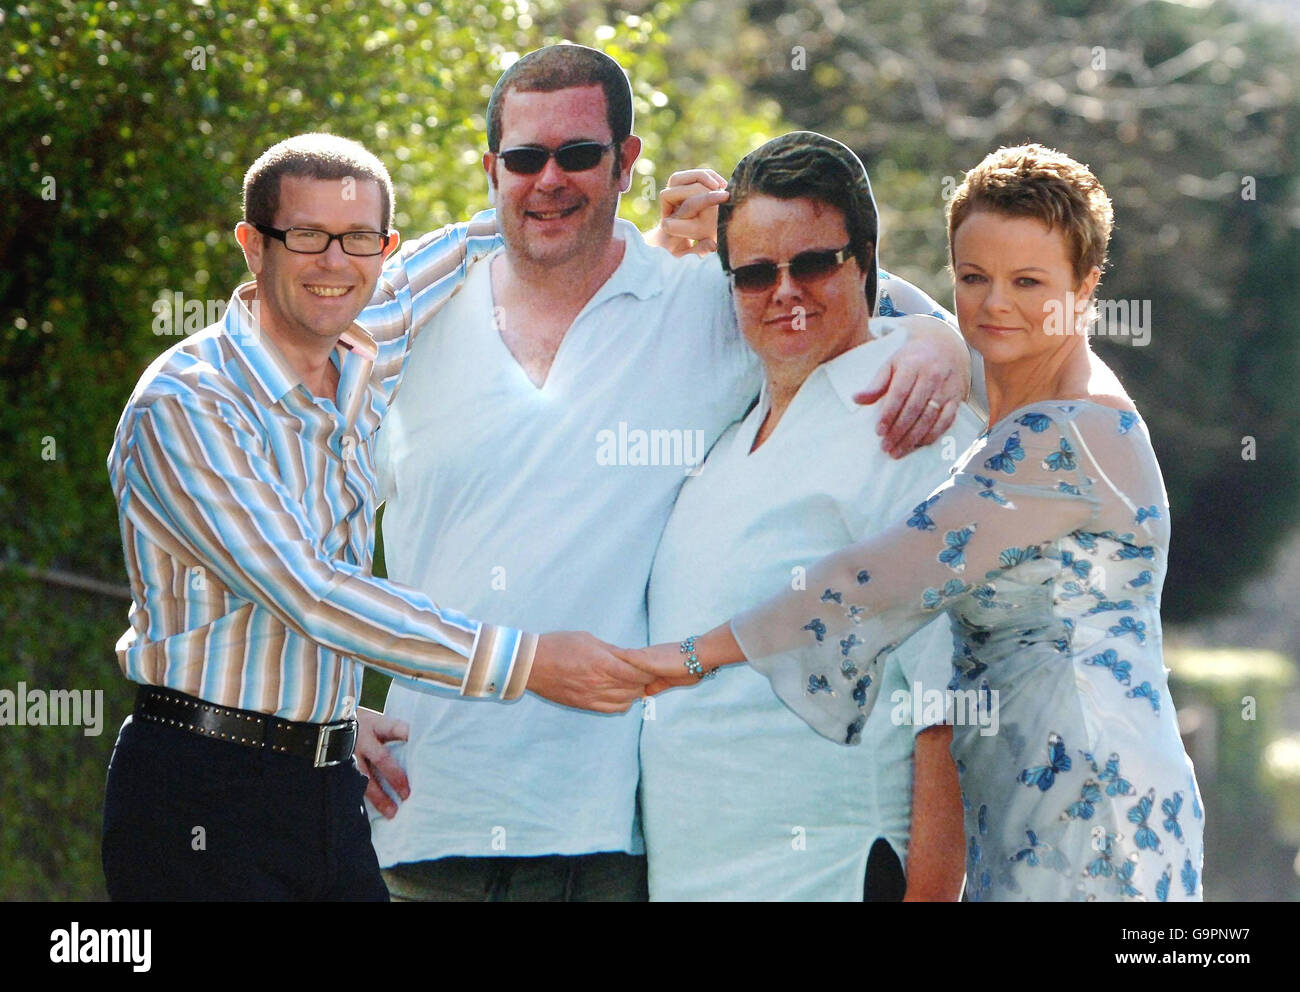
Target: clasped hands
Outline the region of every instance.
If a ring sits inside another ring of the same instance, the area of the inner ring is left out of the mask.
[[[676,643],[634,649],[616,647],[586,632],[556,632],[540,636],[527,685],[528,691],[565,706],[609,714],[624,713],[636,700],[677,686],[689,686],[699,681],[684,665],[685,657]],[[401,802],[410,796],[410,784],[402,766],[387,746],[391,742],[408,740],[409,728],[406,722],[362,707],[357,712],[359,727],[355,755],[358,770],[369,778],[366,797],[386,819],[395,816],[398,804],[383,786],[384,782]]]

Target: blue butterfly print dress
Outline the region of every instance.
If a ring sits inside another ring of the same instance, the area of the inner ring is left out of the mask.
[[[1040,402],[1013,412],[974,443],[928,500],[883,533],[828,557],[809,570],[805,589],[788,591],[732,620],[732,630],[753,667],[768,677],[776,694],[819,733],[844,744],[877,702],[879,679],[860,684],[895,648],[942,610],[955,631],[954,677],[948,689],[955,724],[953,745],[967,818],[967,893],[975,900],[1198,900],[1202,898],[1203,811],[1192,766],[1183,749],[1162,661],[1159,605],[1169,542],[1168,499],[1145,425],[1135,414],[1082,400]],[[851,632],[869,664],[851,681],[842,673],[838,645]]]

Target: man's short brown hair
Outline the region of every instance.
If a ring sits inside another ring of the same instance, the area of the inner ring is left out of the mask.
[[[392,180],[386,168],[380,160],[356,141],[325,133],[305,133],[288,138],[267,149],[253,164],[245,175],[243,189],[244,221],[272,226],[278,209],[282,176],[327,180],[373,180],[380,186],[382,206],[381,231],[388,232],[392,218],[394,199]]]
[[[502,110],[505,97],[510,90],[525,92],[553,92],[564,89],[597,85],[602,87],[605,99],[607,119],[613,142],[620,145],[631,133],[633,114],[631,87],[626,75],[616,61],[598,50],[578,45],[565,44],[550,46],[528,53],[509,67],[497,81],[488,103],[488,151],[496,155],[500,150],[502,127]]]
[[[947,206],[950,259],[955,231],[972,213],[983,210],[1010,216],[1036,218],[1065,236],[1075,280],[1080,282],[1094,266],[1104,271],[1109,239],[1113,225],[1113,212],[1110,198],[1089,168],[1060,152],[1035,143],[996,149],[967,173]]]

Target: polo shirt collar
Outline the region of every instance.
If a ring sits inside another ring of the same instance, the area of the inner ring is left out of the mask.
[[[620,218],[615,221],[614,237],[624,240],[625,249],[623,258],[615,271],[593,296],[588,306],[594,305],[606,299],[627,293],[641,300],[651,299],[663,290],[662,270],[654,256],[654,249],[646,244],[639,230],[631,223]]]

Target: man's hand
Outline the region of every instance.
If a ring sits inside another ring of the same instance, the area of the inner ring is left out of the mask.
[[[363,707],[358,707],[356,714],[359,726],[354,756],[359,771],[370,779],[364,796],[385,818],[392,819],[397,812],[397,805],[383,788],[380,782],[386,782],[404,802],[409,797],[410,791],[406,774],[385,744],[390,741],[408,741],[409,727],[406,722]]]
[[[684,657],[678,644],[665,643],[644,648],[616,648],[615,652],[623,660],[652,676],[652,680],[644,688],[644,695],[651,696],[671,688],[682,686],[694,686],[700,679],[688,671],[684,664]]]
[[[526,689],[562,705],[605,713],[621,713],[644,695],[646,685],[655,677],[623,661],[614,653],[611,646],[585,632],[558,632],[543,635],[539,638]]]
[[[677,257],[687,254],[705,255],[717,250],[717,206],[729,197],[724,179],[712,169],[700,168],[673,173],[659,197],[661,216],[659,225],[645,235],[648,243],[664,248]]]
[[[855,396],[856,403],[871,404],[884,397],[877,432],[883,434],[882,449],[892,457],[901,458],[920,447],[934,443],[954,422],[958,406],[968,396],[970,381],[970,359],[968,349],[958,334],[942,320],[925,314],[885,319],[905,325],[908,339],[866,389]]]

